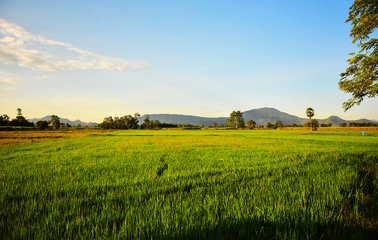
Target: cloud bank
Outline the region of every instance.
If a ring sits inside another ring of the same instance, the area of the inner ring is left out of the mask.
[[[47,39],[39,35],[28,32],[21,27],[4,19],[0,18],[0,61],[9,64],[15,64],[33,69],[38,69],[44,71],[71,70],[80,69],[84,70],[91,69],[109,70],[122,71],[142,69],[147,67],[147,63],[143,61],[132,61],[115,57],[103,56],[92,52],[77,48],[67,43]],[[53,47],[55,54],[46,50]]]

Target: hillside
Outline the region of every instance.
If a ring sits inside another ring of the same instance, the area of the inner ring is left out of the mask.
[[[255,109],[243,112],[243,116],[245,121],[253,120],[259,125],[264,125],[268,122],[274,123],[279,119],[284,125],[293,124],[300,124],[302,125],[308,122],[310,120],[307,118],[301,118],[297,116],[282,112],[274,108],[263,108]],[[189,115],[171,114],[147,114],[140,117],[140,123],[143,123],[146,115],[150,115],[149,116],[151,120],[158,120],[161,122],[177,124],[190,124],[207,126],[211,126],[215,122],[219,125],[225,124],[226,126],[228,117],[224,117],[212,118],[196,116]],[[325,119],[318,119],[315,117],[319,122],[319,124],[324,124],[332,123],[333,126],[338,126],[342,123],[357,122],[375,122],[367,119],[353,120],[345,120],[339,117],[335,116],[331,116]]]

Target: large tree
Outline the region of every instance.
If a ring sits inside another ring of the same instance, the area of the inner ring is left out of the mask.
[[[59,129],[60,127],[60,118],[56,115],[52,115],[50,120],[49,121],[49,122],[51,125],[53,129]]]
[[[149,117],[149,115],[146,115],[144,122],[144,125],[145,129],[151,129],[152,127],[152,123]]]
[[[243,113],[240,111],[234,111],[230,114],[230,118],[228,119],[228,123],[229,127],[242,128],[244,127],[244,122]]]
[[[307,118],[308,116],[310,120],[311,129],[313,130],[312,124],[312,120],[311,119],[314,115],[314,109],[312,108],[307,108],[306,111]]]
[[[256,122],[253,120],[249,120],[246,124],[247,129],[254,129],[256,126]]]
[[[370,36],[376,29],[378,25],[378,0],[355,0],[349,10],[349,16],[346,21],[351,23],[352,27],[350,35],[352,39],[352,43],[357,43],[360,49],[358,53],[351,53],[352,58],[348,59],[349,66],[346,71],[340,74],[341,78],[339,85],[340,89],[348,93],[352,93],[352,97],[347,101],[342,104],[345,111],[346,111],[356,104],[358,105],[362,102],[364,97],[373,98],[378,94],[378,85],[377,81],[378,73],[378,52],[377,48],[378,44],[378,38],[370,38]]]

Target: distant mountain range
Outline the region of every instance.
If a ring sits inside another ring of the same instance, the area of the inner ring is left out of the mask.
[[[293,124],[300,124],[302,125],[308,122],[310,120],[307,118],[301,118],[278,110],[274,108],[268,108],[266,107],[264,108],[255,109],[243,112],[243,116],[245,121],[253,120],[257,123],[255,124],[264,126],[268,122],[274,123],[279,119],[284,125]],[[219,125],[227,125],[227,121],[228,117],[224,117],[212,118],[188,115],[172,114],[147,114],[140,117],[139,122],[143,123],[146,116],[148,115],[151,120],[158,120],[163,123],[184,124],[190,124],[204,126],[211,126],[215,122]],[[332,123],[333,126],[338,126],[342,123],[346,123],[355,122],[360,123],[364,122],[371,123],[377,123],[377,121],[370,120],[366,119],[352,120],[345,120],[339,117],[335,116],[331,116],[325,119],[317,119],[319,122],[319,124],[325,124]],[[66,124],[68,123],[72,126],[76,126],[80,124],[82,126],[98,126],[98,123],[92,122],[83,122],[79,120],[72,121],[64,118],[60,118],[61,122]],[[51,116],[47,116],[41,119],[37,118],[31,119],[28,120],[35,123],[39,120],[43,120],[47,121],[51,119]]]
[[[92,127],[94,126],[98,126],[98,123],[92,122],[83,122],[80,120],[71,121],[71,120],[63,118],[60,118],[60,122],[66,124],[68,123],[69,125],[74,126],[79,126],[77,125],[84,126],[88,126]],[[49,121],[51,119],[51,115],[49,115],[42,118],[38,118],[28,119],[28,121],[35,123],[40,120],[45,121]]]
[[[245,121],[253,120],[257,123],[255,124],[264,126],[268,122],[274,123],[279,119],[284,125],[293,124],[300,124],[302,125],[308,122],[310,120],[307,118],[301,118],[278,110],[274,108],[268,108],[266,107],[264,108],[255,109],[243,112],[243,116]],[[196,125],[211,126],[215,122],[219,125],[227,125],[227,121],[228,117],[209,118],[189,115],[169,114],[148,114],[141,116],[140,121],[142,123],[147,115],[148,115],[151,120],[158,120],[161,122],[177,124],[191,124]],[[325,119],[317,119],[320,124],[326,123],[324,124],[332,123],[333,126],[338,126],[342,123],[357,122],[359,123],[364,122],[370,122],[377,123],[374,121],[366,119],[354,120],[353,121],[341,119],[341,118],[336,116],[332,116]]]

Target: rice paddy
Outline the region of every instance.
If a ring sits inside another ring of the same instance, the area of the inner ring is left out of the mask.
[[[32,142],[15,145],[9,144],[0,147],[0,234],[3,239],[26,239],[30,238],[53,239],[226,239],[365,239],[377,236],[378,132],[369,132],[363,137],[360,132],[348,131],[326,131],[318,132],[294,131],[180,130],[134,130],[132,131],[94,132],[88,135],[75,138],[62,138],[56,141]]]

